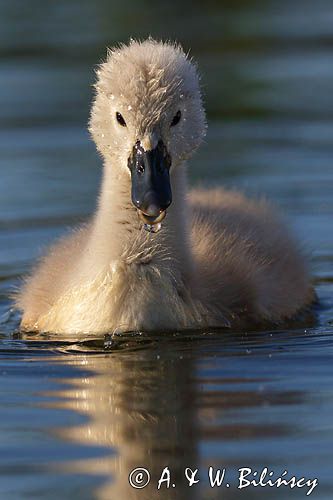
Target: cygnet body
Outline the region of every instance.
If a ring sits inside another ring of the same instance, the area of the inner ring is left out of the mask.
[[[91,220],[54,245],[27,279],[17,297],[17,305],[23,312],[21,325],[24,330],[66,333],[173,330],[215,327],[250,328],[260,324],[275,324],[294,318],[313,301],[314,295],[304,258],[291,235],[267,202],[250,200],[239,193],[221,189],[187,191],[187,161],[198,147],[206,132],[206,123],[196,68],[179,46],[147,40],[110,50],[106,62],[99,67],[89,129],[104,162],[103,178],[97,209]]]

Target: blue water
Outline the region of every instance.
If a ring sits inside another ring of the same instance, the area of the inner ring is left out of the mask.
[[[25,3],[0,1],[0,377],[0,499],[45,498],[119,499],[125,498],[206,499],[230,498],[304,498],[307,488],[237,488],[238,468],[247,466],[260,472],[266,466],[277,476],[287,469],[291,476],[319,479],[311,496],[323,500],[332,498],[333,492],[333,221],[333,54],[333,6],[329,1],[259,2],[183,3],[159,5],[145,2],[32,1]],[[125,336],[112,341],[94,337],[79,339],[56,336],[23,336],[18,333],[19,316],[11,310],[10,295],[46,246],[70,227],[85,219],[94,209],[102,165],[86,131],[94,66],[103,57],[106,44],[148,34],[179,39],[199,62],[209,121],[208,139],[190,165],[191,184],[224,185],[272,199],[283,212],[308,253],[319,301],[316,324],[282,331],[233,333],[213,332],[147,336]],[[129,471],[140,465],[150,470],[150,486],[141,490],[128,486]],[[207,467],[224,468],[231,487],[210,488],[207,479]],[[184,479],[184,467],[199,468],[200,483],[189,488]],[[162,470],[168,465],[175,487],[156,489]]]

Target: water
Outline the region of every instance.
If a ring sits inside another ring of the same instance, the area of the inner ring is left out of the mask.
[[[291,476],[318,478],[319,484],[311,495],[322,500],[332,498],[333,421],[333,352],[333,190],[332,5],[328,0],[283,2],[206,2],[205,6],[188,1],[163,4],[148,2],[29,1],[29,5],[15,0],[0,2],[0,165],[1,171],[0,194],[0,425],[0,500],[27,498],[117,498],[209,499],[222,498],[304,498],[308,488],[237,488],[237,476],[240,466],[260,471],[266,466],[278,476],[287,468]],[[103,57],[105,46],[132,36],[148,35],[179,39],[199,61],[209,117],[209,134],[200,152],[191,163],[191,182],[237,187],[253,195],[265,195],[281,207],[310,255],[316,288],[320,301],[317,325],[279,331],[232,333],[213,332],[147,336],[121,336],[117,340],[18,335],[18,315],[10,311],[10,294],[48,243],[93,211],[100,178],[100,161],[86,132],[94,65]],[[150,487],[138,491],[128,485],[129,472],[140,465],[150,470]],[[226,468],[226,480],[221,488],[208,486],[207,467]],[[185,467],[199,468],[200,483],[188,488],[182,472]],[[168,465],[172,479],[170,488],[155,489],[161,472]]]

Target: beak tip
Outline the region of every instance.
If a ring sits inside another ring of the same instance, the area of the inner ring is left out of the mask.
[[[153,217],[157,217],[163,211],[159,206],[154,204],[151,204],[147,206],[147,208],[143,211],[147,214],[146,215]]]

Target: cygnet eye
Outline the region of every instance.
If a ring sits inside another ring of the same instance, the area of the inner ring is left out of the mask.
[[[118,122],[121,126],[126,127],[126,123],[122,115],[118,112],[116,112],[116,118]]]
[[[174,117],[170,125],[171,127],[177,125],[179,122],[181,118],[181,112],[179,109],[178,111]]]

